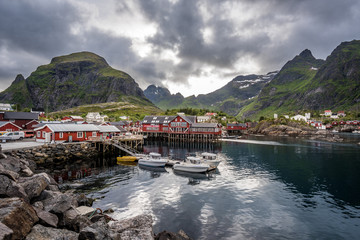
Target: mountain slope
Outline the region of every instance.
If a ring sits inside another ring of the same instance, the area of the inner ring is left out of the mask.
[[[105,60],[105,59],[93,53],[87,52],[81,52],[53,58],[48,65],[39,66],[24,82],[24,89],[27,89],[31,100],[15,98],[14,85],[18,84],[14,81],[10,87],[0,94],[0,101],[15,102],[20,104],[24,107],[42,107],[46,108],[50,111],[62,110],[76,106],[87,104],[124,101],[129,102],[136,102],[140,104],[152,106],[152,103],[147,99],[138,85],[127,73],[111,68]]]
[[[360,41],[355,40],[350,42],[344,42],[337,47],[325,61],[314,58],[309,50],[305,50],[299,55],[284,65],[277,76],[268,84],[264,87],[258,97],[240,111],[238,117],[243,118],[251,118],[256,119],[260,116],[273,116],[274,113],[283,114],[289,112],[311,110],[324,110],[328,108],[335,110],[350,110],[356,107],[360,101],[360,77]]]
[[[185,98],[179,93],[171,95],[168,89],[151,85],[144,91],[145,95],[157,106],[164,110],[174,108],[183,108],[187,107],[192,108],[205,108],[219,110],[223,111],[229,114],[236,115],[244,102],[258,94],[264,85],[273,79],[277,72],[272,72],[265,75],[256,75],[238,76],[223,87],[215,91],[208,94],[201,94],[196,97],[194,96],[190,96]]]

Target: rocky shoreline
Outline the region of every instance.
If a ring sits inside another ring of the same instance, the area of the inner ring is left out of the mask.
[[[88,198],[83,194],[77,195],[70,191],[65,192],[61,192],[58,185],[50,175],[44,172],[38,172],[37,165],[33,160],[23,158],[19,158],[3,154],[0,147],[0,239],[25,239],[29,240],[42,239],[190,239],[181,229],[178,233],[164,232],[154,235],[153,230],[153,220],[151,215],[140,215],[133,218],[119,221],[111,218],[106,211],[91,208],[93,200]]]
[[[259,135],[273,136],[286,137],[307,138],[313,140],[318,140],[332,142],[343,142],[344,139],[338,135],[331,132],[327,130],[318,130],[306,125],[294,121],[290,121],[282,122],[282,120],[274,120],[270,121],[263,121],[259,123],[256,127],[248,129],[246,134],[255,135],[261,134]]]

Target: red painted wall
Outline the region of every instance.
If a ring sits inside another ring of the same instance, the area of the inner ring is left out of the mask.
[[[20,128],[15,126],[9,122],[9,123],[6,124],[1,127],[0,126],[0,131],[7,131],[5,130],[10,129],[14,132],[15,131],[19,131],[22,129]]]

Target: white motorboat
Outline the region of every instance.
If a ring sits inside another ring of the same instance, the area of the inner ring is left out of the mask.
[[[163,158],[161,158],[161,154],[152,152],[149,155],[139,159],[138,162],[139,166],[140,165],[151,167],[165,167],[166,163],[167,163],[167,159]]]
[[[201,154],[202,158],[202,160],[204,163],[209,165],[212,169],[217,168],[218,165],[220,164],[221,160],[217,159],[217,155],[213,153],[211,153],[205,152]]]
[[[173,165],[173,169],[177,171],[181,171],[188,172],[197,173],[206,172],[209,168],[210,167],[208,164],[202,163],[200,158],[196,157],[187,157],[186,161],[182,162],[178,162]]]

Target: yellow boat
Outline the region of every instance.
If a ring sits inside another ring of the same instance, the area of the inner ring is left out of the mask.
[[[124,156],[120,157],[117,157],[117,161],[124,162],[133,162],[137,160],[137,157],[133,156]]]

